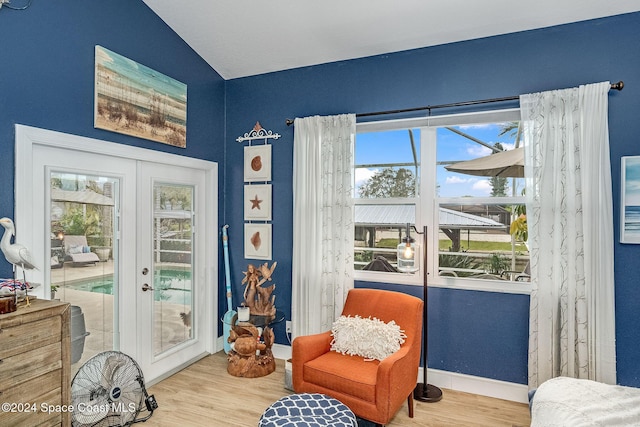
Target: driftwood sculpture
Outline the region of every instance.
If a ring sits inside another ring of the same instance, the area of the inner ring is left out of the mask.
[[[261,334],[260,328],[257,327],[248,322],[240,322],[236,325],[237,315],[235,315],[232,322],[235,326],[232,327],[228,340],[231,345],[231,350],[228,355],[228,373],[235,376],[249,378],[255,378],[267,375],[275,371],[276,365],[271,348],[275,339],[273,330],[267,326]]]
[[[276,313],[275,300],[275,295],[271,295],[275,289],[276,285],[263,286],[265,282],[272,280],[272,275],[278,262],[274,262],[270,268],[267,262],[256,268],[253,264],[249,264],[243,280],[241,284],[246,284],[244,292],[244,305],[250,308],[251,315],[257,315],[270,317],[274,317]]]

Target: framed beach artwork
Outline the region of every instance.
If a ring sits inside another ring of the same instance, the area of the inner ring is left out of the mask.
[[[96,44],[95,51],[94,127],[162,143],[182,148],[186,148],[187,92],[187,85]]]
[[[628,156],[621,159],[621,208],[620,243],[640,244],[640,156]]]
[[[271,181],[271,145],[265,144],[266,145],[248,146],[244,147],[244,182],[262,182]]]
[[[249,220],[270,221],[272,218],[272,184],[253,184],[244,186],[244,219]]]
[[[245,252],[244,257],[248,259],[252,259],[271,260],[272,256],[272,224],[262,224],[244,223],[244,246]]]

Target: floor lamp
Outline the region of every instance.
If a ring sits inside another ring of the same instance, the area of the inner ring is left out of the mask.
[[[423,339],[422,359],[423,369],[423,382],[417,384],[414,390],[414,399],[424,402],[437,402],[441,400],[443,395],[442,390],[434,385],[428,384],[427,378],[428,330],[428,276],[427,267],[428,263],[427,256],[428,233],[427,226],[423,226],[423,232],[421,233],[414,227],[415,232],[422,235],[423,239],[422,245],[423,249]],[[399,268],[402,272],[402,257],[407,263],[410,254],[412,262],[408,262],[411,266],[404,271],[417,271],[411,267],[415,266],[415,251],[410,249],[414,241],[410,236],[409,232],[410,228],[408,223],[407,225],[406,236],[403,243],[398,246],[399,264]]]

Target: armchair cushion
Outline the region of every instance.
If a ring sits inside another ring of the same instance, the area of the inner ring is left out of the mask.
[[[336,352],[328,352],[315,359],[310,361],[305,365],[304,376],[305,381],[334,390],[340,390],[344,393],[369,402],[375,403],[375,394],[377,375],[379,362],[375,361],[364,363],[364,359],[359,356],[346,356]]]
[[[376,318],[364,318],[357,315],[353,317],[349,316],[341,316],[333,323],[332,332],[333,339],[331,345],[331,350],[344,354],[361,356],[366,360],[382,360],[399,350],[406,337],[403,331],[392,319],[388,324]]]

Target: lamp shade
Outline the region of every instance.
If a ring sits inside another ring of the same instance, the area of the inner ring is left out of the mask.
[[[405,238],[397,245],[397,269],[402,272],[413,273],[419,269],[419,245],[417,245],[415,241],[410,235],[410,229],[408,224]]]

